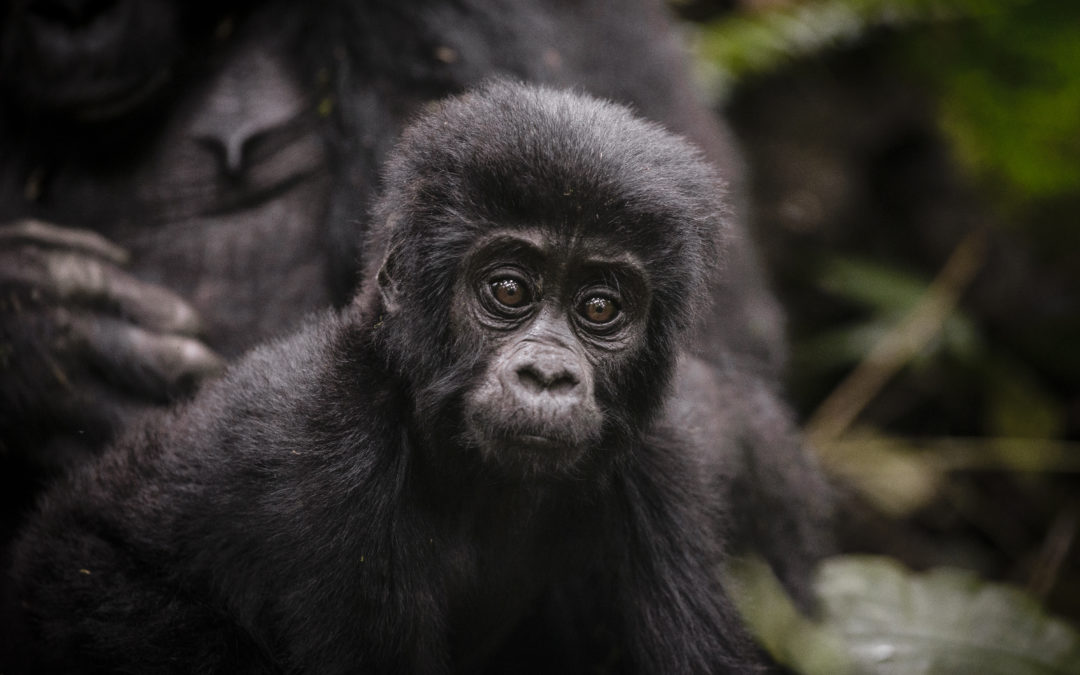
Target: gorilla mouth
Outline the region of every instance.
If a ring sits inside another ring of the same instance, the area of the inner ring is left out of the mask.
[[[488,436],[476,445],[487,462],[510,469],[522,476],[559,475],[577,465],[580,459],[588,453],[587,448],[581,444],[564,437],[531,433],[509,433]]]
[[[546,452],[555,451],[560,451],[564,452],[573,448],[573,444],[561,439],[533,434],[521,434],[500,439],[500,443],[525,450]]]
[[[565,458],[579,454],[583,448],[581,441],[563,435],[538,433],[533,430],[526,432],[515,430],[504,430],[503,432],[489,433],[474,437],[486,455],[494,455],[504,459],[514,456],[523,457],[528,456],[558,458]]]
[[[482,449],[485,455],[495,455],[502,458],[532,456],[536,458],[545,457],[566,459],[583,453],[600,438],[600,424],[573,416],[563,416],[557,420],[529,420],[521,419],[524,415],[509,415],[510,419],[493,419],[490,408],[483,408],[468,416],[463,436]]]

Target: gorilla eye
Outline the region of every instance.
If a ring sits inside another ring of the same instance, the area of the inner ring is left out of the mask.
[[[528,289],[524,283],[516,279],[510,278],[502,278],[491,283],[491,290],[494,297],[500,304],[510,308],[518,308],[528,303],[530,299]]]
[[[619,308],[617,304],[613,299],[602,296],[590,296],[579,306],[579,311],[582,316],[591,323],[600,324],[605,324],[615,319],[619,312]]]

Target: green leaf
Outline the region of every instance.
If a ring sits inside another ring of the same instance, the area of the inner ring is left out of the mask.
[[[1080,5],[1052,0],[1031,1],[1012,3],[948,35],[929,33],[915,37],[911,45],[911,61],[924,72],[940,95],[941,124],[964,164],[1008,201],[1053,198],[1072,195],[1080,186],[1080,47],[1073,28],[1080,19]]]
[[[870,29],[880,26],[902,26],[919,22],[930,22],[1001,13],[1004,8],[1024,0],[998,0],[994,3],[977,0],[819,0],[815,2],[777,3],[777,7],[736,12],[706,24],[696,40],[700,60],[711,65],[709,70],[716,81],[709,87],[721,98],[736,83],[754,75],[778,69],[788,62],[856,41]]]
[[[870,351],[888,332],[894,321],[871,321],[851,324],[829,329],[797,341],[793,346],[793,354],[794,370],[803,376],[809,373],[818,374],[849,367],[864,358]]]
[[[1048,616],[1031,597],[1012,587],[982,581],[972,572],[945,568],[912,574],[891,558],[850,556],[830,559],[819,568],[815,584],[822,605],[825,628],[842,639],[856,663],[857,672],[878,675],[1077,675],[1080,671],[1080,635],[1063,621]]]
[[[900,316],[909,311],[925,293],[929,284],[928,280],[919,276],[896,268],[881,262],[837,256],[826,261],[821,271],[819,283],[823,289],[877,311]]]
[[[779,663],[806,675],[847,675],[855,672],[842,642],[826,628],[801,615],[767,564],[759,557],[735,558],[728,565],[726,570],[727,586],[741,615],[758,643]]]

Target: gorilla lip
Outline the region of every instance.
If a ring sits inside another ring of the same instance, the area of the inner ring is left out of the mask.
[[[545,450],[552,449],[559,449],[567,447],[567,443],[558,440],[550,437],[530,434],[524,434],[504,438],[503,442],[525,447]]]
[[[585,452],[585,447],[568,439],[534,434],[523,434],[508,433],[489,435],[471,439],[483,457],[500,465],[515,466],[524,471],[524,475],[532,475],[536,473],[553,473],[552,465],[571,467]],[[543,470],[538,467],[548,467]]]

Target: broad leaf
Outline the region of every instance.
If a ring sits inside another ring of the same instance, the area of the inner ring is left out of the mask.
[[[923,573],[911,573],[889,558],[852,556],[830,559],[819,569],[816,584],[823,606],[826,627],[831,633],[840,635],[856,663],[856,672],[880,675],[1075,675],[1080,674],[1080,635],[1065,622],[1049,617],[1031,597],[1012,587],[982,581],[972,572],[942,568]]]

